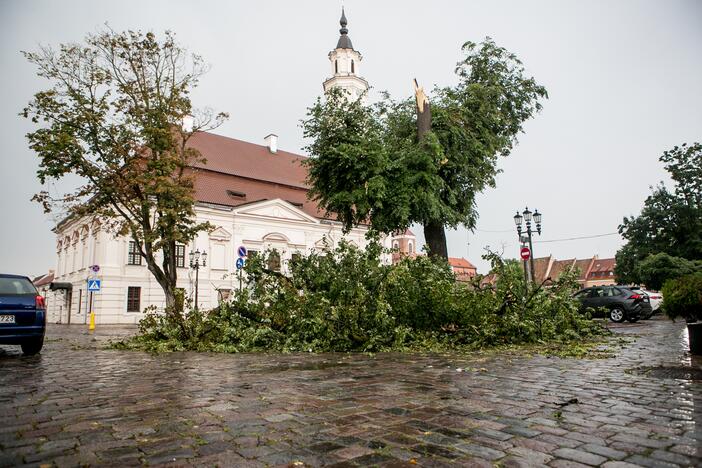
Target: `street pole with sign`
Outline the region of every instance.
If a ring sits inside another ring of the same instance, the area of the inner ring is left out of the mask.
[[[97,279],[97,275],[100,270],[99,265],[91,265],[89,268],[90,272],[89,277],[87,283],[87,287],[89,294],[89,331],[95,331],[95,316],[93,304],[93,298],[94,292],[99,292],[101,288],[101,281]]]
[[[190,267],[195,270],[196,277],[195,280],[195,309],[198,310],[199,308],[198,300],[199,278],[199,269],[206,266],[207,252],[202,252],[198,249],[194,251],[191,250],[189,255]]]
[[[243,288],[242,281],[243,272],[243,268],[245,264],[245,260],[248,254],[248,252],[245,246],[240,246],[237,251],[238,257],[236,263],[236,268],[238,273],[239,283],[239,293],[241,293]]]
[[[532,220],[536,226],[536,231],[540,236],[541,232],[541,224],[542,214],[535,210],[535,212],[531,212],[528,207],[520,214],[518,211],[513,218],[517,227],[518,236],[522,241],[522,222],[525,221],[529,255],[526,260],[522,257],[526,263],[528,259],[530,275],[531,275],[531,283],[536,281],[533,259],[532,226]],[[525,263],[525,271],[526,269],[526,264]]]

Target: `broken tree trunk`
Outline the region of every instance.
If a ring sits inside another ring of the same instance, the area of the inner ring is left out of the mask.
[[[444,227],[442,221],[430,221],[423,224],[425,240],[429,251],[429,256],[439,256],[448,259],[446,237]],[[417,129],[418,141],[421,143],[424,138],[431,129],[431,109],[430,104],[426,95],[415,79],[414,84],[417,109]]]

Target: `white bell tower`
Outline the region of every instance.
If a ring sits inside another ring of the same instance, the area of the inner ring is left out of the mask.
[[[369,88],[368,82],[360,76],[359,68],[362,57],[359,51],[354,50],[350,38],[348,37],[347,20],[342,6],[342,15],[340,21],[341,28],[339,33],[341,34],[335,49],[329,53],[328,57],[331,63],[332,77],[324,81],[323,86],[325,94],[329,89],[337,87],[346,91],[351,99],[357,99],[365,93]]]

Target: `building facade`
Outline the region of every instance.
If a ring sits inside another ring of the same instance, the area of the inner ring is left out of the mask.
[[[195,295],[195,270],[189,266],[189,253],[196,250],[207,253],[207,263],[198,270],[197,293],[199,307],[205,309],[213,307],[239,290],[240,279],[235,265],[240,245],[252,252],[274,250],[280,254],[275,268],[285,274],[292,256],[333,249],[342,238],[361,248],[365,247],[368,227],[361,225],[344,234],[340,223],[326,216],[313,201],[307,199],[305,157],[279,149],[276,134],[267,135],[264,146],[205,132],[193,134],[188,143],[208,162],[194,164],[189,170],[195,174],[195,210],[197,222],[208,222],[215,228],[209,232],[201,232],[191,244],[177,247],[178,286],[192,299]],[[62,323],[87,323],[90,310],[95,313],[97,324],[138,323],[147,308],[163,309],[166,300],[160,286],[148,270],[133,240],[110,231],[97,219],[66,219],[56,227],[56,262],[54,278],[49,291],[45,291],[48,302],[48,321]],[[361,56],[351,45],[343,11],[341,35],[336,48],[329,55],[335,75],[324,82],[324,91],[338,86],[357,98],[368,89],[368,83],[357,74]],[[416,240],[410,230],[401,235],[383,239],[384,246],[389,249],[396,245],[402,253],[415,253]],[[89,279],[100,279],[100,292],[88,292]],[[392,262],[392,255],[385,255],[383,261]]]
[[[477,275],[477,268],[473,264],[463,257],[459,258],[455,257],[449,257],[448,262],[455,276],[457,281],[462,282],[468,282]]]

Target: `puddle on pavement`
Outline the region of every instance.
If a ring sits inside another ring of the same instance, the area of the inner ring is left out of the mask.
[[[698,381],[702,381],[702,368],[698,367],[676,366],[664,367],[666,366],[660,366],[658,367],[643,367],[632,369],[631,373],[655,378],[689,380]]]
[[[350,363],[341,361],[323,361],[321,362],[289,363],[260,367],[248,370],[251,372],[264,373],[271,373],[282,372],[290,370],[298,371],[315,370],[322,370],[339,367],[346,367],[350,365]]]

